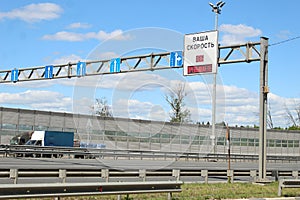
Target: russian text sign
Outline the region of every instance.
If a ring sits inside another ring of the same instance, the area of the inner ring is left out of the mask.
[[[218,31],[209,31],[207,32],[203,32],[191,34],[186,34],[184,38],[184,75],[194,75],[198,74],[217,73],[218,59]]]

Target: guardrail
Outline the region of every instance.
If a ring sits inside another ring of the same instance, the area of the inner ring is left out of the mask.
[[[145,170],[147,169],[134,170],[120,171],[112,169],[0,169],[0,183],[12,184],[27,183],[42,183],[48,180],[49,183],[58,182],[62,183],[73,182],[81,182],[85,180],[94,178],[95,181],[100,182],[118,182],[138,181],[142,182],[149,181],[167,181],[202,182],[208,183],[210,178],[227,181],[229,177],[232,182],[237,181],[242,179],[250,181],[255,181],[258,176],[257,170],[209,170],[205,169],[193,170],[168,169],[154,170]],[[276,180],[284,178],[291,178],[298,179],[300,175],[300,171],[294,170],[286,171],[288,170],[268,170],[267,175],[268,177]]]
[[[20,169],[0,169],[0,199],[13,198],[46,197],[76,196],[91,195],[103,195],[108,194],[115,195],[139,193],[148,193],[152,192],[161,193],[167,193],[170,200],[173,192],[181,192],[180,186],[184,182],[203,182],[207,183],[213,179],[233,182],[243,180],[256,182],[258,175],[258,170],[229,170],[185,169],[173,169],[149,170],[145,169],[135,170],[120,171],[112,169]],[[267,177],[274,180],[280,179],[279,189],[278,194],[280,194],[283,187],[300,187],[299,182],[300,171],[294,170],[295,171],[280,170],[276,171],[272,170],[267,170]],[[285,180],[285,178],[291,178],[292,176],[294,179]],[[86,179],[88,182],[84,182]],[[285,181],[292,180],[289,182]]]
[[[0,199],[17,198],[30,198],[53,197],[77,196],[98,195],[119,195],[126,194],[153,193],[168,193],[168,199],[172,200],[171,199],[172,193],[177,192],[181,192],[181,188],[182,182],[172,181],[166,181],[162,182],[125,182],[103,183],[64,183],[30,184],[2,184],[0,192]]]
[[[283,179],[279,181],[278,194],[278,196],[281,196],[282,194],[282,189],[285,188],[300,188],[300,179]]]
[[[119,159],[117,158],[138,159],[160,159],[165,160],[169,159],[178,160],[182,159],[189,160],[205,160],[212,161],[227,160],[229,155],[225,154],[198,153],[192,152],[170,152],[138,150],[128,150],[108,149],[86,148],[53,147],[28,146],[24,145],[0,145],[0,154],[6,157],[11,156],[15,157],[18,156],[30,156],[37,157],[41,156],[52,157],[80,158],[99,158],[101,159],[106,158]],[[300,156],[292,155],[291,156],[285,155],[268,155],[266,159],[270,162],[300,162]],[[254,161],[258,161],[258,155],[242,154],[231,154],[231,160],[234,161],[249,160]]]

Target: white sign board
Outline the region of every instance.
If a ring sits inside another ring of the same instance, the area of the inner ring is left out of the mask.
[[[205,32],[190,34],[186,34],[184,40],[184,75],[194,75],[198,74],[217,73],[218,59],[218,31],[208,31],[210,32]]]

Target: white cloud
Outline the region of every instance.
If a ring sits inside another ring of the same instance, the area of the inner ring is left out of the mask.
[[[196,97],[197,98],[197,102],[203,104],[201,105],[205,104],[206,105],[211,103],[211,97],[209,91],[208,85],[207,85],[203,82],[189,82],[189,86],[191,89],[191,90]]]
[[[42,38],[42,39],[47,40],[66,41],[75,42],[88,40],[92,39],[101,40],[105,40],[109,39],[116,40],[127,40],[131,39],[131,36],[128,34],[123,34],[125,33],[121,30],[116,30],[109,33],[101,30],[97,32],[80,33],[70,32],[64,31],[58,32],[52,35],[44,35]]]
[[[80,61],[84,61],[84,59],[83,59],[79,56],[74,54],[70,54],[72,55],[63,56],[54,60],[52,64],[66,64],[70,62],[72,63]]]
[[[169,81],[163,77],[156,74],[149,73],[143,72],[138,73],[126,73],[122,74],[115,75],[117,74],[98,76],[94,76],[82,77],[76,82],[74,87],[88,87],[94,89],[111,89],[115,92],[122,91],[134,92],[135,91],[146,91],[153,90],[159,88],[165,87],[169,87]],[[66,82],[66,84],[70,85],[70,82]]]
[[[97,59],[104,59],[102,60],[106,59],[104,60],[109,59],[120,57],[117,53],[113,52],[107,52],[103,53],[100,53],[94,56],[97,56]],[[92,54],[91,56],[93,56]]]
[[[254,37],[258,36],[262,34],[261,30],[257,29],[254,28],[246,25],[240,24],[238,25],[224,24],[220,26],[220,31],[231,34],[236,35],[240,35],[244,37]]]
[[[17,93],[0,93],[0,103],[2,104],[6,104],[22,106],[28,107],[33,109],[42,110],[64,111],[70,110],[72,103],[72,102],[71,98],[67,97],[66,97],[62,94],[58,92],[49,91],[43,90],[26,90],[28,91]]]
[[[202,108],[200,104],[198,107],[187,106],[187,108],[190,112],[192,121],[197,122],[201,122],[208,123],[206,122],[211,121],[211,116],[212,112],[210,108]]]
[[[35,81],[25,81],[20,84],[14,84],[13,87],[28,88],[26,89],[31,88],[45,88],[53,86],[53,85],[59,81],[60,80],[53,80],[49,81],[43,80],[39,80]]]
[[[26,106],[27,108],[48,110],[91,113],[90,108],[94,101],[96,91],[106,89],[112,91],[112,96],[107,98],[112,100],[111,106],[114,116],[128,118],[148,119],[152,120],[165,121],[169,119],[169,113],[170,109],[164,99],[163,95],[165,91],[172,87],[177,81],[167,79],[157,74],[149,73],[126,73],[128,74],[111,75],[103,76],[99,81],[99,76],[83,77],[79,79],[61,80],[57,83],[64,85],[75,85],[73,90],[78,96],[67,97],[60,93],[51,91],[39,90],[35,91],[31,90],[19,93],[0,93],[0,103],[2,104]],[[223,90],[226,95],[217,101],[217,113],[219,121],[224,121],[232,126],[239,125],[259,125],[259,96],[258,92],[250,91],[244,88],[240,88],[235,86],[223,85]],[[208,88],[212,86],[202,82],[190,82],[187,86],[189,93],[186,100],[186,106],[191,112],[193,122],[204,122],[211,121],[211,96]],[[288,108],[294,113],[294,107],[300,104],[300,98],[287,98],[276,95],[272,93],[268,93],[269,101],[271,108],[271,112],[274,125],[283,127],[287,127],[286,113],[285,109]],[[146,95],[148,99],[143,100],[139,98],[140,94]],[[78,107],[72,110],[72,103]],[[153,91],[153,96],[148,97]],[[218,88],[222,88],[219,84]]]
[[[94,103],[95,100],[90,98],[82,97],[80,98],[72,99],[73,103],[72,112],[77,114],[78,113],[87,114],[91,114],[93,111],[92,107]]]
[[[239,88],[235,86],[228,86],[224,85],[221,87],[223,87],[226,94],[226,106],[236,105],[237,103],[240,105],[247,105],[255,103],[258,98],[258,94],[254,92],[248,90],[244,88]]]
[[[50,20],[55,19],[60,17],[60,15],[63,11],[63,10],[59,5],[52,3],[40,3],[38,4],[32,4],[6,12],[0,12],[0,19],[19,19],[28,22],[38,22],[44,20]]]
[[[220,31],[224,33],[224,34],[222,37],[221,42],[223,45],[227,45],[245,43],[247,40],[247,38],[257,37],[261,35],[262,35],[262,31],[260,29],[256,29],[250,26],[249,26],[242,24],[237,25],[227,24],[222,24],[219,29]]]
[[[297,117],[296,107],[297,108],[299,108],[300,104],[300,98],[285,98],[271,93],[270,92],[269,97],[270,110],[273,122],[275,125],[276,126],[282,126],[280,127],[290,126],[289,121],[287,117],[287,109],[286,111],[287,108],[296,119]],[[282,123],[278,125],[277,121],[281,121]]]
[[[62,31],[60,32],[55,33],[57,34],[51,35],[44,35],[42,38],[42,39],[47,40],[57,40],[72,41],[72,42],[77,41],[83,41],[84,39],[84,35],[82,34],[70,32]]]
[[[109,59],[120,57],[120,55],[115,52],[111,51],[105,52],[98,52],[97,50],[93,50],[87,57],[87,60],[111,60]]]
[[[75,22],[77,23],[73,23],[67,26],[66,28],[69,29],[86,29],[92,27],[92,25],[87,23]]]
[[[217,117],[219,117],[219,121],[224,120],[231,126],[238,125],[259,125],[259,93],[257,92],[250,91],[244,88],[240,88],[236,86],[223,85],[217,87],[222,87],[225,95],[223,100],[218,97],[217,106]],[[197,100],[198,108],[193,107],[191,104],[187,104],[187,105],[191,112],[193,121],[198,121],[202,122],[211,121],[211,97],[208,90],[209,85],[202,82],[191,82],[189,84],[192,89],[193,94],[195,95]],[[272,93],[268,93],[268,98],[272,119],[275,126],[285,127],[288,126],[288,122],[286,118],[286,108],[289,108],[296,117],[295,107],[300,105],[300,98],[290,98],[282,97]],[[224,115],[221,118],[220,115]],[[220,93],[218,91],[217,95]]]
[[[136,99],[120,99],[115,103],[114,103],[112,107],[113,115],[117,117],[131,118],[136,119],[142,119],[160,121],[167,121],[169,117],[167,112],[159,105],[156,105],[150,102],[142,102]]]
[[[153,73],[148,73],[142,72],[140,73],[130,73],[122,75],[118,81],[114,83],[116,83],[115,87],[116,89],[134,91],[152,90],[157,88],[168,87],[169,85],[169,80],[157,74]],[[101,82],[107,82],[105,80]]]
[[[167,121],[169,117],[167,112],[164,108],[159,105],[156,105],[151,102],[145,102],[135,99],[117,99],[116,102],[111,103],[113,104],[108,104],[114,117],[128,118],[135,119],[140,119],[160,121]],[[77,113],[89,114],[93,113],[92,106],[95,102],[91,99],[89,98],[83,97],[79,99],[76,99],[73,103],[74,106],[72,112]]]

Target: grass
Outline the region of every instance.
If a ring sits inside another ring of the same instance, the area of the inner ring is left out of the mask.
[[[254,198],[268,198],[277,197],[278,187],[278,182],[274,182],[266,185],[258,185],[250,183],[231,183],[233,184],[225,183],[219,183],[203,184],[205,183],[197,184],[183,184],[181,193],[174,193],[172,199],[177,200],[208,200],[231,199]],[[155,200],[163,200],[167,199],[167,193],[154,193],[152,194],[132,194],[127,197],[126,195],[122,195],[122,200],[140,200],[144,199]],[[109,196],[97,196],[75,197],[66,197],[60,199],[64,200],[111,200],[115,200],[117,196],[111,195]],[[300,189],[292,188],[284,188],[282,192],[284,197],[291,197],[300,196]]]

